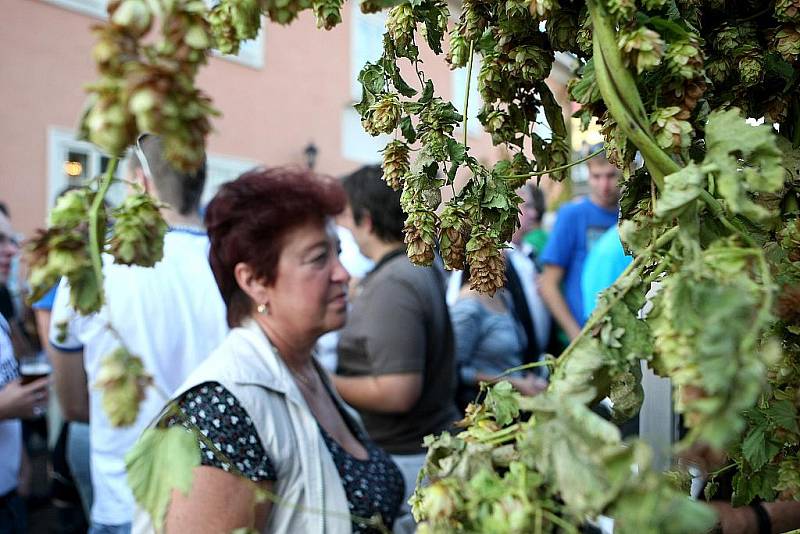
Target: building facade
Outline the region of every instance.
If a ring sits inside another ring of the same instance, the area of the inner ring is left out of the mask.
[[[254,165],[305,164],[316,149],[315,170],[338,176],[362,164],[380,161],[378,151],[387,140],[366,135],[352,106],[361,97],[357,76],[362,64],[380,56],[385,14],[362,15],[354,1],[345,5],[342,24],[330,31],[318,30],[309,11],[288,27],[267,23],[257,39],[246,44],[238,57],[212,57],[199,75],[198,85],[209,94],[222,115],[213,119],[214,130],[208,141],[209,182],[204,198],[209,199],[221,184]],[[75,128],[85,103],[84,85],[97,78],[91,52],[95,40],[90,28],[105,18],[105,0],[3,0],[3,30],[0,34],[0,93],[3,141],[0,145],[0,199],[9,206],[16,228],[26,235],[43,225],[54,198],[66,185],[83,181],[104,171],[109,159],[92,145],[75,139]],[[465,69],[450,72],[443,58],[423,50],[425,69],[440,95],[451,98],[457,107],[463,106],[466,77]],[[488,163],[499,156],[475,117],[480,106],[475,66],[471,85],[469,134],[472,153]],[[558,61],[550,81],[558,98],[564,99],[563,85],[569,74],[568,61]],[[115,195],[124,194],[120,185]]]

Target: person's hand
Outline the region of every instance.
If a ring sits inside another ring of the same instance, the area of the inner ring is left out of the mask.
[[[510,380],[512,386],[525,396],[534,396],[540,393],[546,389],[548,384],[547,381],[533,374],[530,373],[521,378],[515,378]]]
[[[0,389],[0,419],[27,418],[37,417],[43,414],[47,406],[50,377],[43,377],[23,386],[19,378],[8,383]]]

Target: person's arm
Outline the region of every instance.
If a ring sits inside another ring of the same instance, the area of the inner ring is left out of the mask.
[[[414,287],[405,281],[391,278],[371,289],[364,311],[370,318],[370,331],[365,333],[365,351],[372,368],[372,374],[367,376],[333,376],[333,382],[343,400],[358,410],[385,413],[407,413],[418,401],[422,394],[427,335],[423,308]]]
[[[555,319],[571,340],[575,338],[580,332],[581,328],[572,314],[561,290],[561,282],[564,276],[564,269],[558,265],[550,264],[546,264],[538,279],[540,293],[542,298]]]
[[[190,532],[200,534],[215,534],[223,532],[231,532],[237,529],[244,528],[260,532],[266,525],[272,505],[269,499],[259,503],[256,488],[269,492],[273,490],[273,483],[268,481],[256,483],[217,468],[208,466],[194,467],[192,486],[187,496],[175,488],[172,492],[171,499],[165,520],[165,532],[169,534]]]
[[[719,523],[722,534],[760,534],[757,514],[751,506],[734,507],[727,502],[715,501],[711,503],[719,517]],[[772,533],[776,534],[788,532],[800,528],[800,502],[794,501],[780,501],[778,502],[763,503],[763,507],[769,516],[772,527]]]
[[[422,391],[422,373],[397,373],[374,376],[349,376],[333,375],[333,382],[340,396],[350,405],[357,409],[374,412],[389,413],[402,413],[410,411],[419,399]]]
[[[51,344],[47,350],[53,369],[53,375],[57,396],[64,418],[70,421],[89,422],[89,400],[87,378],[84,367],[82,350],[70,351],[59,350]]]
[[[50,319],[47,350],[53,369],[53,378],[60,407],[66,420],[84,422],[89,422],[89,400],[87,378],[84,366],[83,351],[83,345],[76,335],[77,322],[76,313],[69,304],[69,289],[63,279],[56,292],[52,307]],[[65,333],[63,324],[68,324]]]

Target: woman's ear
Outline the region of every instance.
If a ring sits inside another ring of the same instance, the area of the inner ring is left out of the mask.
[[[247,263],[241,262],[234,267],[234,276],[238,285],[247,296],[254,302],[256,306],[263,304],[269,304],[268,300],[268,288]]]

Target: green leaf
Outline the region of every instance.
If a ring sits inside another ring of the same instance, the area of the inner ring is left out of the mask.
[[[193,433],[180,426],[174,426],[166,429],[150,428],[144,431],[139,439],[126,456],[126,464],[128,484],[138,504],[150,514],[157,532],[161,530],[170,500],[172,490],[176,489],[188,496],[193,480],[193,469],[200,465],[200,451],[197,439]]]
[[[413,126],[412,121],[410,116],[406,115],[401,119],[400,124],[400,129],[402,134],[406,139],[408,143],[414,143],[416,140],[416,132]]]
[[[772,401],[765,412],[770,421],[776,426],[795,433],[800,433],[797,419],[798,415],[797,410],[793,403],[788,400],[783,400],[779,401]]]
[[[771,440],[767,438],[766,428],[762,426],[758,426],[750,431],[742,442],[742,455],[754,470],[759,470],[779,452],[780,448]]]
[[[499,426],[505,426],[511,423],[519,414],[519,404],[517,398],[519,394],[514,389],[510,382],[506,381],[500,381],[488,390],[486,400],[486,406],[493,412],[495,420]]]
[[[664,190],[657,202],[655,212],[658,217],[664,219],[670,219],[679,215],[688,204],[696,200],[700,195],[703,189],[705,178],[704,174],[695,163],[690,162],[687,166],[675,173],[669,175],[664,178]]]
[[[384,91],[385,83],[385,76],[384,69],[379,65],[371,63],[367,63],[360,72],[358,78],[365,90],[366,90],[373,94],[378,94]]]
[[[398,68],[395,73],[393,73],[392,77],[392,81],[395,88],[400,94],[406,97],[410,98],[417,94],[417,91],[407,84],[400,73]]]
[[[420,104],[424,104],[428,103],[433,99],[434,93],[434,86],[431,80],[427,80],[424,87],[422,95],[418,101]]]
[[[465,159],[467,151],[467,147],[459,142],[452,138],[448,138],[447,144],[447,148],[450,160],[454,167],[458,167]]]

